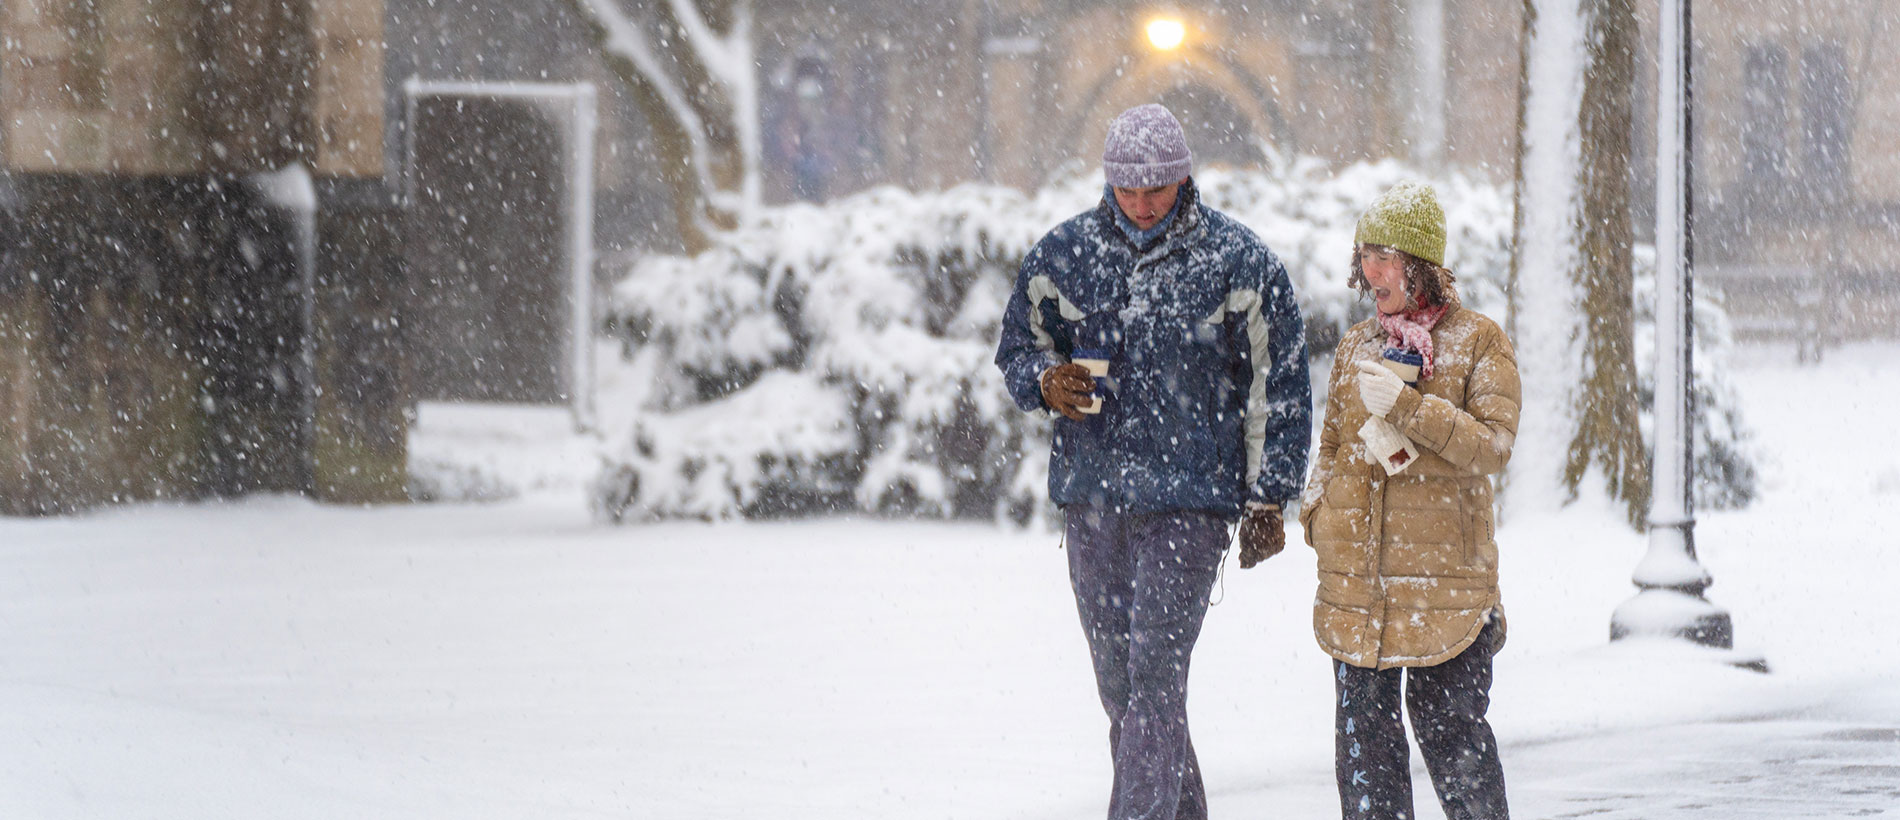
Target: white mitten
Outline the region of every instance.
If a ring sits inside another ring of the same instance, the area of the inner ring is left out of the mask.
[[[1391,410],[1405,384],[1394,372],[1380,363],[1362,361],[1357,363],[1360,374],[1356,381],[1362,402],[1369,413],[1376,418],[1383,417]]]
[[[1359,429],[1358,434],[1367,447],[1367,457],[1369,461],[1382,467],[1389,476],[1401,472],[1417,459],[1418,453],[1412,442],[1393,425],[1382,418],[1375,417],[1370,419]]]

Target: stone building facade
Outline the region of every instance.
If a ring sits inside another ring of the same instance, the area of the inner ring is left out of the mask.
[[[1520,23],[1515,0],[1268,0],[1258,3],[1148,3],[1047,0],[927,0],[890,11],[885,4],[771,3],[761,30],[798,33],[761,38],[759,54],[766,87],[767,153],[780,174],[773,191],[791,197],[799,131],[809,131],[845,189],[883,182],[925,189],[978,179],[1029,188],[1098,157],[1104,124],[1119,110],[1147,100],[1166,103],[1186,122],[1199,154],[1214,162],[1257,163],[1263,142],[1273,150],[1349,161],[1397,155],[1432,164],[1451,163],[1502,180],[1512,173]],[[1147,31],[1157,20],[1179,25],[1179,41],[1159,46]],[[1431,7],[1432,15],[1408,13],[1412,5]],[[1443,47],[1420,49],[1415,41],[1441,42]]]
[[[874,3],[772,3],[760,48],[769,134],[813,133],[818,146],[799,152],[800,139],[767,140],[772,191],[780,199],[845,192],[876,183],[928,188],[981,179],[1030,189],[1064,171],[1092,167],[1106,121],[1129,104],[1160,100],[1182,116],[1200,158],[1243,165],[1258,161],[1258,143],[1339,163],[1393,156],[1426,168],[1455,168],[1504,184],[1513,177],[1523,0],[1262,0],[1248,3],[1102,2],[1087,0],[921,0],[893,11]],[[1838,339],[1894,334],[1886,318],[1900,308],[1900,168],[1900,76],[1900,7],[1854,0],[1691,0],[1695,17],[1698,280],[1727,303],[1741,336],[1791,338],[1823,346]],[[1656,3],[1637,3],[1641,26],[1632,187],[1643,237],[1653,208]],[[1161,49],[1145,31],[1157,19],[1179,23],[1181,42]]]
[[[383,185],[382,0],[236,0],[227,3],[30,0],[0,6],[0,513],[61,512],[128,500],[287,492],[352,502],[401,498],[404,446],[393,307],[401,285],[393,202]]]
[[[1697,5],[1699,39],[1697,173],[1702,237],[1698,241],[1698,268],[1727,300],[1739,336],[1798,339],[1809,356],[1845,339],[1896,336],[1892,317],[1900,314],[1900,151],[1900,32],[1900,7],[1854,0],[1707,0]]]
[[[56,512],[124,500],[281,491],[349,501],[402,499],[408,396],[401,311],[414,290],[403,265],[404,90],[409,80],[591,83],[600,90],[599,147],[594,156],[600,283],[617,278],[635,254],[674,247],[666,189],[646,169],[648,130],[570,0],[142,0],[20,0],[0,5],[0,513]],[[1180,114],[1203,164],[1257,165],[1269,151],[1345,162],[1390,157],[1507,182],[1513,177],[1523,0],[1260,0],[1213,2],[1090,0],[754,0],[766,191],[770,201],[823,200],[885,183],[927,190],[975,180],[1028,188],[1096,165],[1104,124],[1125,106],[1159,100]],[[1889,334],[1900,299],[1900,151],[1900,7],[1857,0],[1696,0],[1698,282],[1725,296],[1741,333],[1820,340]],[[1643,3],[1633,187],[1643,210],[1651,189],[1655,8]]]

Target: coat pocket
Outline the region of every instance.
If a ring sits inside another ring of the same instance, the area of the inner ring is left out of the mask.
[[[1324,500],[1313,514],[1308,538],[1318,553],[1319,568],[1323,571],[1357,574],[1370,572],[1372,558],[1372,528],[1370,518],[1370,482],[1362,476],[1333,476],[1326,480],[1322,496]]]
[[[1463,514],[1461,539],[1464,549],[1463,561],[1466,566],[1478,568],[1489,568],[1495,563],[1494,534],[1494,520],[1489,493],[1483,492],[1467,483],[1460,491],[1460,501]]]
[[[1473,508],[1468,514],[1466,529],[1466,564],[1472,567],[1490,568],[1494,561],[1495,550],[1492,545],[1494,536],[1492,517],[1488,508]]]

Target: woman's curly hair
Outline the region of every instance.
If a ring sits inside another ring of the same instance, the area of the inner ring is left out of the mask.
[[[1406,279],[1406,310],[1412,310],[1442,304],[1458,305],[1460,301],[1456,290],[1454,273],[1448,268],[1435,264],[1394,248],[1378,246],[1400,255],[1404,262]],[[1367,297],[1373,289],[1364,273],[1359,256],[1361,246],[1355,246],[1352,253],[1348,285]]]

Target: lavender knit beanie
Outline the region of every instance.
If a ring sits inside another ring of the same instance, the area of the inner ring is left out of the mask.
[[[1143,188],[1173,184],[1189,175],[1192,169],[1192,157],[1181,125],[1171,112],[1162,105],[1150,103],[1130,108],[1119,115],[1110,123],[1103,159],[1106,181],[1110,186],[1124,188]]]

